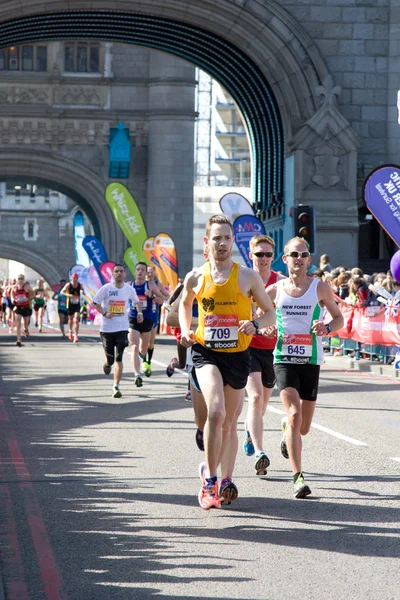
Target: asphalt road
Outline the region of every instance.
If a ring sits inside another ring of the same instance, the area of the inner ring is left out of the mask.
[[[121,400],[111,398],[112,380],[102,375],[103,352],[96,335],[89,332],[75,345],[47,329],[43,335],[36,334],[20,348],[15,347],[15,338],[0,331],[0,563],[5,599],[56,600],[200,599],[285,600],[307,599],[400,600],[400,447],[400,396],[398,379],[344,370],[342,362],[330,360],[323,369],[314,427],[304,441],[304,469],[313,494],[307,500],[294,500],[288,462],[280,455],[280,419],[283,412],[275,389],[265,420],[265,448],[272,462],[267,477],[261,480],[254,475],[253,459],[239,452],[235,479],[241,495],[232,506],[207,512],[198,507],[198,465],[203,456],[195,444],[192,405],[184,400],[187,376],[177,373],[169,380],[164,370],[175,349],[165,338],[156,348],[153,362],[154,372],[141,389],[134,388],[130,356],[126,355]],[[243,440],[244,411],[240,423],[240,444]]]

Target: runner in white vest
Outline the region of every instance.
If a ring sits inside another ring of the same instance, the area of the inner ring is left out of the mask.
[[[289,458],[293,474],[295,498],[304,498],[312,492],[305,482],[301,463],[302,435],[306,435],[310,429],[317,397],[320,365],[324,362],[324,358],[321,338],[343,327],[343,318],[330,287],[327,283],[306,275],[311,262],[310,254],[307,244],[303,238],[295,237],[285,245],[283,259],[288,269],[288,278],[279,281],[266,289],[276,306],[277,324],[277,342],[274,353],[274,368],[281,400],[287,415],[282,421],[283,438],[281,444],[281,452],[285,458]],[[323,314],[325,308],[332,318],[329,323],[324,323]]]

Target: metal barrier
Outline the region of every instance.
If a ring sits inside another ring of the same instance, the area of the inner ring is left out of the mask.
[[[349,339],[343,339],[336,336],[332,337],[325,337],[322,341],[324,349],[332,355],[338,353],[346,356],[352,354],[355,360],[367,359],[385,364],[393,364],[397,350],[397,346],[388,346],[365,344]]]

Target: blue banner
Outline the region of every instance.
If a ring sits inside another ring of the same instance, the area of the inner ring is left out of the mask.
[[[250,240],[257,235],[266,235],[266,231],[262,222],[254,216],[250,215],[240,215],[233,223],[235,242],[247,267],[253,268],[253,264],[249,256],[250,248]]]
[[[400,170],[397,166],[387,165],[378,168],[371,173],[364,184],[364,193],[366,205],[370,211],[383,228],[400,248]]]
[[[101,265],[103,262],[107,262],[108,258],[105,250],[101,241],[97,237],[89,235],[84,238],[83,242],[83,246],[87,253],[90,259],[96,267]]]
[[[91,235],[87,235],[83,240],[82,245],[86,252],[89,258],[92,262],[98,274],[103,285],[104,285],[105,281],[99,269],[101,264],[108,261],[107,253],[106,252],[101,241],[96,237]]]

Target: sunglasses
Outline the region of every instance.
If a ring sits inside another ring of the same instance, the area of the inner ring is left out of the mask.
[[[257,257],[258,258],[266,257],[267,258],[271,258],[273,256],[273,252],[253,252],[253,255]]]
[[[299,251],[293,251],[285,255],[292,258],[300,258],[298,257],[307,258],[311,256],[311,255],[309,251],[297,252]]]

